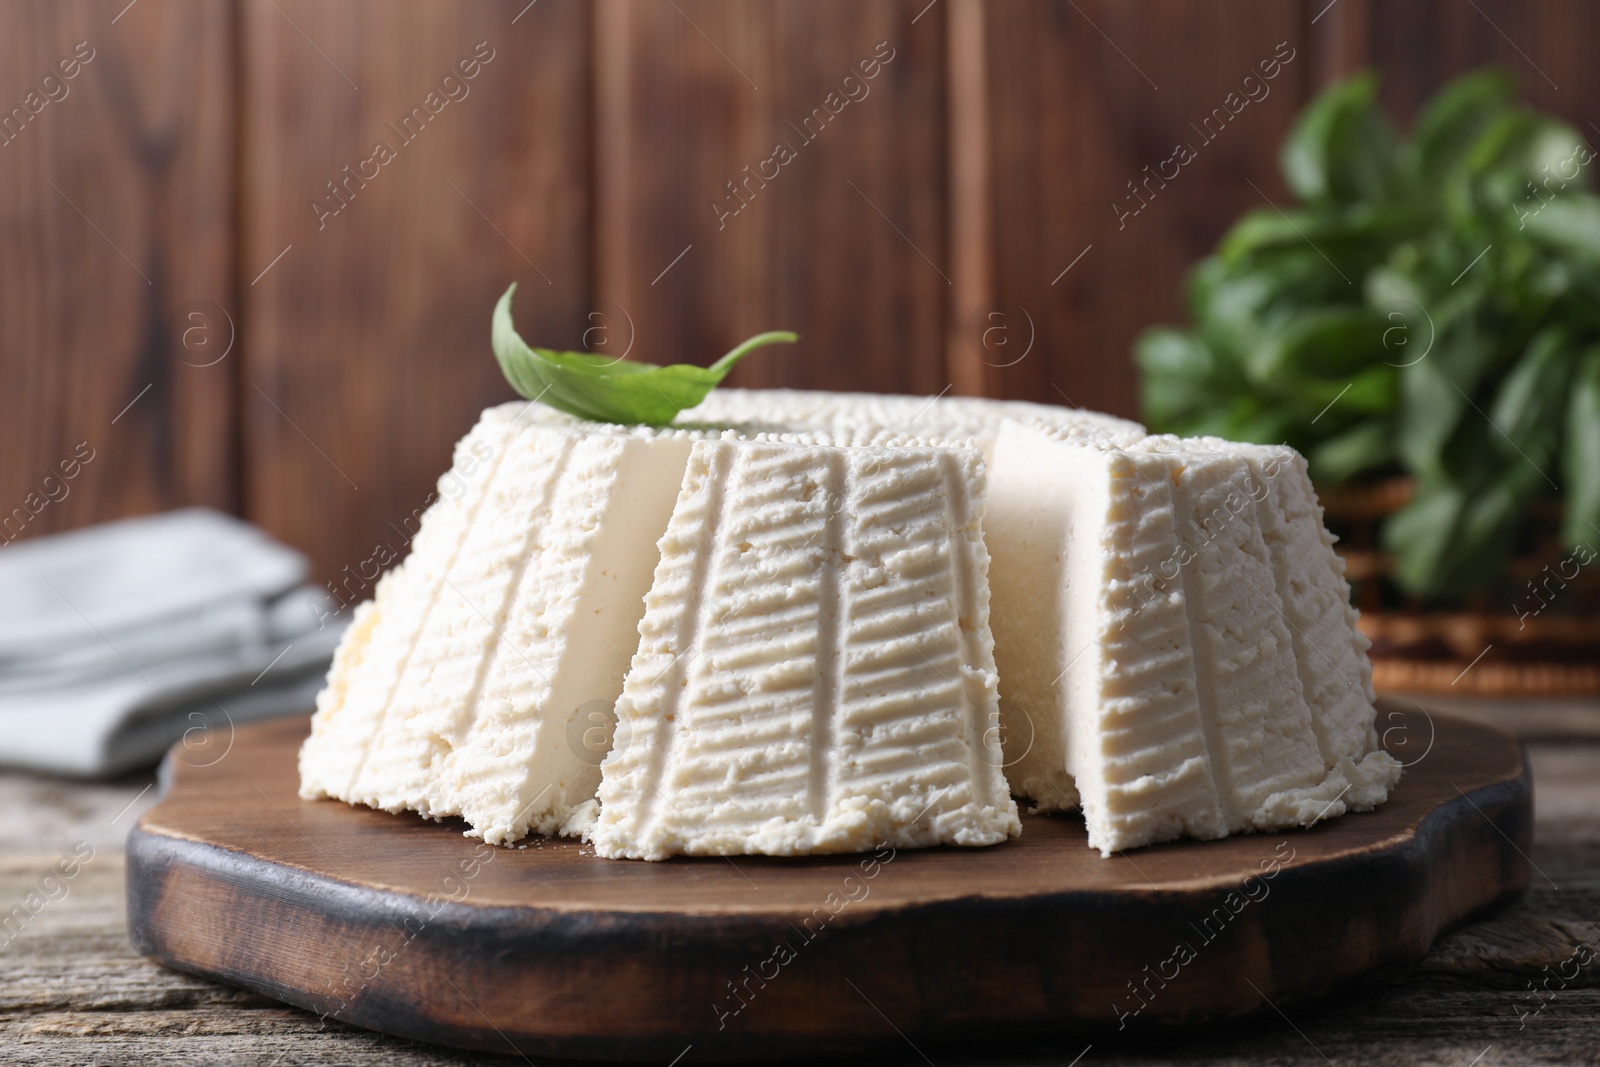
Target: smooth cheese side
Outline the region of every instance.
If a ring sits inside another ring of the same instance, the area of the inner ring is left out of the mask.
[[[659,859],[679,853],[792,855],[939,844],[992,845],[1021,830],[1000,766],[985,554],[980,529],[983,501],[982,459],[972,450],[919,450],[741,441],[730,438],[695,443],[681,495],[661,544],[661,558],[640,629],[641,642],[619,701],[616,741],[605,763],[593,843],[602,856]]]
[[[1214,838],[1229,832],[1214,779],[1200,703],[1186,592],[1176,580],[1177,509],[1166,463],[1157,458],[1065,440],[1017,425],[1001,431],[996,450],[994,515],[989,534],[994,561],[996,634],[1009,771],[1015,789],[1035,800],[1038,810],[1066,810],[1081,805],[1094,847],[1121,848],[1184,836]]]
[[[1004,766],[1014,794],[1032,799],[1037,810],[1076,810],[1082,801],[1066,757],[1068,710],[1064,681],[1070,662],[1085,649],[1070,646],[1066,634],[1068,533],[1072,523],[1074,490],[1084,475],[1058,453],[1054,439],[1014,424],[999,430],[990,471],[986,538],[991,557],[992,626],[1001,683],[1000,702]]]
[[[1077,481],[1104,475],[1083,473],[1082,462],[1094,468],[1097,454],[1136,444],[1146,436],[1139,425],[1100,415],[1019,402],[963,400],[959,403],[994,406],[1008,415],[994,427],[994,439],[986,448],[991,492],[985,533],[993,559],[994,628],[1001,679],[1001,712],[1007,773],[1015,794],[1033,799],[1037,811],[1074,810],[1080,806],[1079,790],[1066,759],[1066,690],[1068,669],[1088,647],[1068,640],[1065,629],[1067,605],[1080,595],[1099,595],[1098,588],[1068,582],[1066,546],[1073,515],[1082,520]]]

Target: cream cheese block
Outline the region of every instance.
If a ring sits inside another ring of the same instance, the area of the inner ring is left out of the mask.
[[[732,443],[726,440],[696,442],[641,625],[642,640],[618,703],[617,742],[605,763],[594,845],[601,856],[659,859],[676,853],[798,855],[892,847],[994,844],[1020,832],[1019,819],[1000,766],[996,677],[988,622],[987,559],[981,533],[984,482],[981,457],[971,449],[846,447],[778,441]]]
[[[1380,803],[1399,776],[1399,765],[1377,747],[1369,672],[1343,578],[1300,458],[1292,452],[1204,439],[1148,438],[1124,449],[1084,445],[1037,427],[1006,426],[996,442],[990,522],[997,646],[1013,787],[1045,810],[1083,807],[1091,845],[1106,853],[1181,836],[1213,838],[1235,832],[1299,826]]]

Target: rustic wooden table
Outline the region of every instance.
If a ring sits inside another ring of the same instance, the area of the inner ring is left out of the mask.
[[[977,1050],[906,1049],[906,1064],[1120,1064],[1437,1065],[1600,1064],[1600,704],[1585,702],[1462,703],[1423,699],[1429,711],[1461,714],[1499,724],[1525,738],[1534,773],[1537,820],[1534,881],[1524,901],[1442,939],[1415,971],[1329,1003],[1210,1032],[1136,1045],[1108,1040]],[[122,844],[128,829],[154,800],[153,780],[148,776],[106,785],[83,785],[9,773],[0,779],[0,974],[0,1061],[11,1065],[158,1062],[165,1064],[466,1064],[485,1058],[348,1028],[248,993],[164,969],[134,954],[125,932]]]

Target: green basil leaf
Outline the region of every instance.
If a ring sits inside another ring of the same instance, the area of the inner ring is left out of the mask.
[[[1197,317],[1203,332],[1214,347],[1237,354],[1252,348],[1266,330],[1273,305],[1284,298],[1286,279],[1284,275],[1261,271],[1227,272],[1212,272],[1206,283],[1209,288],[1207,304]]]
[[[1469,398],[1475,394],[1487,368],[1497,354],[1496,342],[1477,329],[1472,321],[1459,317],[1451,322],[1447,310],[1440,313],[1446,324],[1428,349],[1418,348],[1414,354],[1405,347],[1391,360],[1406,363],[1400,369],[1400,416],[1397,420],[1397,452],[1407,469],[1415,475],[1429,477],[1441,474],[1445,468],[1445,451],[1466,418],[1482,421]]]
[[[1393,127],[1376,106],[1377,78],[1370,71],[1334,85],[1321,93],[1298,117],[1283,146],[1279,161],[1287,186],[1299,197],[1312,203],[1342,203],[1387,199],[1397,192],[1400,184]]]
[[[1600,348],[1591,348],[1585,355],[1574,382],[1567,413],[1567,440],[1565,445],[1563,473],[1565,504],[1563,539],[1568,546],[1600,544]]]
[[[1223,262],[1235,266],[1248,255],[1273,248],[1316,240],[1316,236],[1323,236],[1323,217],[1297,208],[1285,211],[1269,207],[1250,210],[1234,224],[1219,242],[1218,253]]]
[[[1436,93],[1417,117],[1413,130],[1416,165],[1422,178],[1429,181],[1440,180],[1465,157],[1489,123],[1509,107],[1515,87],[1515,80],[1504,71],[1486,69],[1468,74],[1452,82]]]
[[[1439,477],[1460,487],[1470,495],[1507,478],[1507,467],[1497,433],[1477,410],[1464,418],[1446,444],[1441,459]]]
[[[1541,205],[1528,204],[1519,220],[1531,238],[1551,248],[1574,252],[1589,260],[1600,262],[1600,197],[1590,194],[1572,194],[1554,199]]]
[[[1225,439],[1266,444],[1288,444],[1299,451],[1306,443],[1300,435],[1302,421],[1280,404],[1254,395],[1235,398],[1212,423],[1217,428],[1206,432]]]
[[[1389,519],[1382,532],[1383,546],[1396,558],[1395,580],[1410,594],[1439,600],[1463,598],[1500,580],[1513,555],[1515,534],[1522,515],[1523,500],[1506,485],[1496,484],[1473,494],[1453,483],[1424,483],[1413,501]]]
[[[1338,272],[1365,271],[1383,257],[1395,242],[1423,233],[1434,219],[1431,210],[1411,205],[1360,204],[1345,208],[1312,210],[1267,208],[1250,211],[1232,227],[1219,244],[1218,255],[1230,265],[1237,265],[1248,258],[1285,248],[1305,249],[1316,255],[1322,269],[1338,278]],[[1340,283],[1348,288],[1350,281],[1339,276]]]
[[[1349,388],[1327,402],[1336,406],[1328,409],[1330,419],[1338,411],[1366,416],[1391,414],[1398,409],[1399,393],[1399,369],[1385,363],[1357,372],[1348,384]]]
[[[1457,389],[1447,375],[1440,360],[1426,358],[1401,369],[1402,418],[1398,420],[1397,451],[1412,474],[1436,474],[1441,470],[1444,447],[1454,433],[1469,405],[1467,396]]]
[[[1522,517],[1523,497],[1506,484],[1496,484],[1471,498],[1463,510],[1461,523],[1448,556],[1449,565],[1442,591],[1457,596],[1465,596],[1489,587],[1502,579],[1514,555],[1515,534]]]
[[[1541,331],[1533,340],[1502,384],[1487,415],[1497,433],[1495,440],[1506,461],[1520,460],[1536,483],[1543,482],[1548,468],[1556,457],[1568,403],[1568,387],[1575,361],[1567,334],[1563,329],[1551,327]],[[1518,471],[1518,480],[1523,480],[1522,472]]]
[[[1198,321],[1205,316],[1215,300],[1218,287],[1226,283],[1232,272],[1217,256],[1212,255],[1199,260],[1189,270],[1184,283],[1185,299],[1191,317]]]
[[[1168,328],[1158,327],[1147,330],[1135,341],[1135,357],[1141,372],[1141,397],[1146,420],[1159,432],[1191,432],[1197,418],[1202,418],[1215,399],[1214,381],[1216,369],[1212,353],[1203,341],[1192,333]]]
[[[1413,500],[1385,522],[1380,535],[1383,548],[1395,558],[1394,578],[1409,594],[1427,597],[1439,593],[1447,586],[1452,542],[1466,506],[1466,494],[1455,484],[1422,482]]]
[[[1203,283],[1207,302],[1196,318],[1204,337],[1230,369],[1238,368],[1235,375],[1238,385],[1244,388],[1243,365],[1245,355],[1308,305],[1337,304],[1348,291],[1347,284],[1314,249],[1302,244],[1299,248],[1288,248],[1254,260],[1247,266],[1237,269],[1219,267],[1208,271]]]
[[[1382,361],[1386,353],[1383,343],[1383,335],[1389,324],[1383,317],[1364,307],[1306,309],[1286,326],[1267,338],[1249,354],[1247,367],[1251,380],[1261,387],[1291,390],[1297,380],[1307,377],[1330,379],[1350,376]]]
[[[663,366],[587,353],[529,347],[514,329],[510,305],[517,285],[513,283],[499,300],[493,314],[491,336],[493,350],[508,381],[519,394],[578,417],[603,422],[660,426],[671,422],[680,411],[696,406],[719,384],[738,361],[757,348],[774,343],[791,343],[799,339],[795,333],[779,331],[764,333],[748,339],[707,368],[683,363]]]
[[[1583,164],[1592,158],[1579,134],[1568,125],[1526,109],[1508,110],[1493,120],[1467,154],[1459,176],[1470,191],[1471,208],[1464,216],[1458,203],[1453,213],[1460,219],[1470,218],[1471,211],[1504,216],[1537,211],[1542,205],[1587,188],[1588,177]],[[1452,203],[1459,195],[1460,181],[1451,191]]]
[[[1428,297],[1418,279],[1407,272],[1392,265],[1386,265],[1373,270],[1366,278],[1363,286],[1365,298],[1369,306],[1387,314],[1391,305],[1404,305],[1401,316],[1391,318],[1391,322],[1409,326],[1409,319],[1414,316],[1414,309],[1421,308]]]
[[[1312,448],[1308,455],[1308,463],[1312,477],[1318,486],[1333,486],[1348,481],[1356,475],[1392,463],[1395,457],[1393,429],[1387,423],[1373,420],[1358,424]]]

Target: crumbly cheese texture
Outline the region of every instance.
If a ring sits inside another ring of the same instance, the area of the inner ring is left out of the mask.
[[[1399,777],[1399,764],[1377,747],[1370,675],[1339,560],[1335,557],[1301,459],[1292,452],[1206,439],[1148,438],[1122,449],[1086,446],[1037,429],[1007,426],[997,439],[990,539],[1008,752],[1013,784],[1042,810],[1082,807],[1091,845],[1106,853],[1179,837],[1216,838],[1235,832],[1300,826],[1381,803]],[[1028,596],[1036,580],[1061,594]]]

